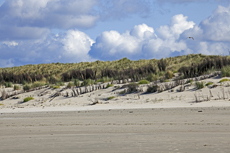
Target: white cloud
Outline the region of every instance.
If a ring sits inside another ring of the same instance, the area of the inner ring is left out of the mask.
[[[169,25],[161,26],[158,30],[157,28],[158,35],[160,38],[165,39],[170,39],[170,38],[174,39],[178,39],[180,35],[181,34],[186,30],[190,29],[194,27],[195,23],[191,21],[188,22],[187,19],[188,17],[181,14],[173,16],[171,20],[171,24]]]
[[[4,44],[8,46],[8,47],[13,46],[17,46],[19,44],[17,42],[13,41],[3,41],[5,42],[1,42]]]
[[[203,29],[204,39],[214,41],[226,41],[230,42],[230,6],[228,7],[219,6],[212,15],[208,18],[201,22],[200,27]]]
[[[94,42],[89,36],[82,32],[77,30],[70,30],[65,33],[58,35],[51,35],[45,38],[34,41],[35,40],[26,40],[18,42],[5,42],[0,45],[0,53],[1,51],[0,63],[2,67],[17,65],[31,64],[42,63],[48,63],[59,62],[68,63],[72,62],[91,61],[92,59],[88,54],[91,46]],[[12,63],[7,59],[14,59]],[[7,52],[4,51],[7,50]]]

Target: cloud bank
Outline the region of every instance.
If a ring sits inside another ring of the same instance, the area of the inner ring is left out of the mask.
[[[123,33],[114,30],[102,32],[94,41],[86,34],[78,29],[82,27],[87,28],[84,23],[89,22],[86,26],[93,26],[100,15],[100,8],[95,8],[98,13],[93,14],[92,7],[100,3],[110,3],[118,8],[130,0],[109,1],[85,0],[78,1],[82,6],[77,11],[73,8],[77,6],[75,6],[72,0],[67,0],[65,4],[63,0],[44,0],[35,2],[31,0],[7,0],[0,8],[0,19],[1,23],[0,28],[1,36],[0,50],[1,54],[0,59],[0,67],[8,67],[29,64],[46,63],[61,62],[66,63],[99,60],[116,60],[125,57],[135,60],[141,59],[162,58],[172,56],[182,55],[190,53],[196,53],[222,55],[227,55],[230,48],[230,19],[230,6],[226,7],[220,6],[215,10],[211,16],[205,19],[197,26],[193,21],[188,21],[188,17],[181,14],[173,16],[169,24],[161,26],[155,29],[143,23],[135,26],[131,29]],[[134,6],[127,7],[124,12],[110,18],[117,18],[127,12],[131,13],[138,12],[135,5],[139,5],[138,1],[134,1]],[[57,28],[67,29],[67,31],[56,35],[51,33],[50,30],[52,27]],[[66,18],[66,22],[62,23],[60,17]],[[81,16],[85,16],[84,21],[79,19]],[[187,37],[194,37],[195,40],[189,39]],[[109,18],[105,14],[104,19]],[[73,7],[68,6],[73,3]],[[142,13],[141,8],[139,13]]]

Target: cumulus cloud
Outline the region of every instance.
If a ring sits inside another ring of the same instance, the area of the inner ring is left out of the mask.
[[[138,13],[141,14],[148,14],[149,7],[144,0],[36,0],[5,0],[3,4],[0,7],[0,34],[1,32],[0,40],[11,40],[34,39],[39,39],[45,35],[49,34],[51,29],[62,29],[66,30],[75,29],[85,29],[93,27],[97,21],[113,19],[119,19],[129,15]]]
[[[179,36],[186,30],[194,27],[195,23],[187,21],[187,17],[180,14],[173,17],[170,25],[163,26],[157,29],[158,34],[156,34],[153,28],[148,26],[145,24],[139,25],[134,27],[131,31],[127,31],[126,33],[121,34],[116,31],[107,31],[101,34],[96,40],[96,42],[92,47],[89,53],[92,57],[95,57],[104,60],[112,60],[119,59],[123,57],[127,57],[132,59],[151,58],[160,58],[170,56],[173,52],[178,51],[178,52],[183,51],[187,49],[187,45],[183,40],[179,40]]]
[[[65,33],[60,35],[51,35],[45,38],[34,41],[30,40],[27,40],[15,42],[3,42],[0,46],[1,57],[0,58],[0,67],[14,66],[27,64],[46,63],[61,62],[65,63],[76,62],[87,61],[91,61],[92,59],[88,54],[91,46],[94,42],[89,36],[82,32],[77,30],[70,30]],[[13,60],[11,59],[13,54]],[[7,50],[7,52],[3,51]]]

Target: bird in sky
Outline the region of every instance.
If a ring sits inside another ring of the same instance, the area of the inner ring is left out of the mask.
[[[188,37],[185,39],[193,39],[194,41],[194,38],[192,37]]]

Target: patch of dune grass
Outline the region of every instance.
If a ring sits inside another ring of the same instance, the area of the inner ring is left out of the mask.
[[[213,85],[213,82],[209,82],[204,85],[206,86]]]
[[[106,99],[109,100],[116,98],[113,96],[109,97]]]
[[[34,99],[33,97],[28,97],[24,98],[23,102],[27,102],[31,100],[35,100]]]
[[[229,79],[225,78],[219,81],[220,83],[228,81],[230,81]]]
[[[142,80],[137,83],[139,84],[149,84],[150,82],[146,80]]]

